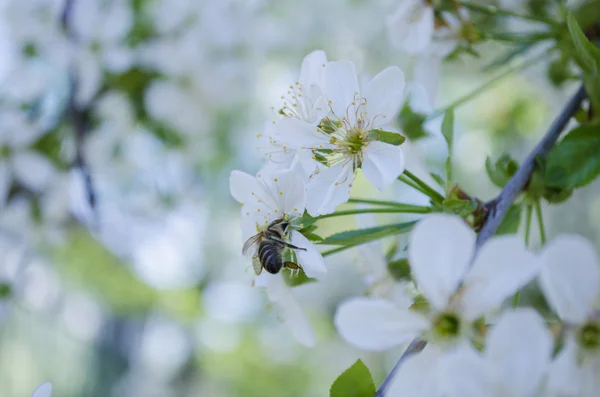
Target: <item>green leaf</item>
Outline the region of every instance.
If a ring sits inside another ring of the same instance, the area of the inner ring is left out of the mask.
[[[398,146],[405,142],[405,137],[400,134],[379,129],[374,129],[369,132],[369,140],[376,140],[396,146]]]
[[[430,173],[431,176],[442,188],[445,187],[445,183],[442,177],[438,174],[434,173]]]
[[[426,120],[426,116],[420,113],[413,111],[410,105],[410,101],[408,98],[405,102],[403,107],[398,116],[398,121],[403,133],[411,140],[415,140],[426,137],[430,135],[424,128],[424,124]]]
[[[504,186],[516,172],[518,169],[518,163],[514,160],[507,154],[503,154],[503,155],[499,157],[497,161],[493,164],[491,157],[486,157],[485,168],[486,166],[486,171],[490,179],[496,186],[500,187],[504,187]]]
[[[496,235],[508,234],[512,234],[517,233],[520,225],[520,221],[522,206],[520,205],[511,205],[502,222],[497,230]]]
[[[555,146],[546,159],[546,166],[544,178],[546,186],[565,189],[570,189],[584,186],[593,181],[600,172],[600,125],[590,125],[586,126],[581,126],[571,131]]]
[[[11,284],[5,281],[1,281],[3,282],[0,282],[0,301],[10,298],[12,294],[13,289]]]
[[[442,210],[447,213],[455,214],[462,217],[466,217],[472,213],[477,209],[477,205],[474,201],[466,200],[454,199],[449,200],[445,200],[442,204]]]
[[[313,217],[310,215],[305,211],[303,215],[299,220],[299,224],[301,228],[306,229],[312,226],[317,220],[317,218]],[[311,229],[310,232],[314,231],[314,229]]]
[[[443,135],[446,140],[448,148],[448,155],[445,166],[446,170],[446,183],[449,184],[452,182],[452,160],[454,137],[454,113],[453,109],[449,109],[446,113],[442,122],[441,130]]]
[[[409,232],[416,222],[416,221],[404,223],[394,224],[362,229],[352,230],[334,234],[324,239],[320,244],[337,245],[353,245],[360,244],[379,239],[388,236]]]
[[[586,29],[595,23],[600,19],[600,0],[589,0],[582,3],[574,12],[575,18],[582,29]]]
[[[583,78],[584,86],[590,100],[592,108],[594,112],[595,117],[600,117],[600,74],[584,74]]]
[[[289,271],[290,270],[286,270],[282,275],[286,284],[289,286],[293,287],[301,285],[308,283],[316,282],[317,280],[313,278],[309,278],[305,273],[301,271],[299,274],[295,274],[292,276],[290,276]]]
[[[364,363],[359,359],[349,368],[340,375],[333,383],[330,390],[330,397],[372,397],[376,392],[376,388],[371,373]]]
[[[591,72],[596,75],[600,70],[600,50],[595,45],[591,43],[585,35],[573,14],[569,13],[567,17],[567,23],[570,34],[578,54],[582,63],[582,67],[588,72]]]
[[[411,270],[409,264],[408,259],[405,258],[389,262],[387,266],[389,272],[395,280],[409,280],[411,277]]]

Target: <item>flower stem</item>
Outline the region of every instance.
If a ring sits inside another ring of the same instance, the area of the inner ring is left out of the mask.
[[[471,92],[458,99],[449,105],[441,109],[435,111],[428,116],[427,117],[428,120],[434,119],[446,113],[449,109],[457,107],[473,99],[483,93],[497,82],[507,76],[517,71],[522,70],[534,64],[548,55],[551,52],[547,51],[535,56],[528,60],[509,68],[482,85]]]
[[[545,246],[546,240],[546,236],[544,224],[543,219],[543,214],[542,212],[540,200],[535,201],[536,218],[537,217],[540,235],[541,244]]]
[[[369,213],[415,213],[422,214],[432,212],[432,208],[428,207],[414,205],[404,204],[404,207],[397,206],[394,208],[376,208],[356,209],[340,211],[328,214],[326,214],[316,217],[316,219],[322,219],[340,216]]]
[[[354,203],[369,204],[383,206],[395,207],[399,207],[403,208],[408,205],[412,205],[410,204],[406,204],[393,201],[385,201],[381,200],[365,199],[355,198],[351,198],[347,201],[350,203]]]
[[[532,204],[528,204],[526,208],[526,212],[525,235],[525,243],[526,247],[529,247],[530,235],[532,218],[533,208]],[[513,296],[512,304],[513,308],[517,308],[519,306],[520,296],[520,290],[519,289]]]
[[[432,199],[436,203],[441,204],[445,198],[439,193],[415,175],[408,170],[404,170],[404,173],[398,179],[404,183],[418,190]]]
[[[461,0],[459,0],[458,4],[472,11],[478,12],[490,15],[509,16],[526,20],[530,20],[555,26],[560,25],[558,22],[552,19],[540,16],[525,14],[516,11],[500,8],[496,6],[492,5],[479,4],[479,3]]]

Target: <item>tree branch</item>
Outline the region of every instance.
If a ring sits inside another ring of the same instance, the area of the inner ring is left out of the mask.
[[[574,114],[579,108],[582,102],[587,96],[584,88],[582,85],[573,96],[553,123],[545,136],[534,148],[527,157],[521,166],[505,186],[498,196],[486,205],[489,211],[483,226],[477,238],[476,244],[477,248],[481,247],[497,230],[509,209],[511,205],[523,190],[526,186],[534,169],[536,157],[541,156],[545,156],[551,149]]]
[[[518,170],[496,198],[486,204],[489,211],[483,226],[478,236],[476,243],[477,248],[481,247],[497,230],[513,202],[526,186],[534,169],[536,157],[545,155],[550,151],[571,118],[578,109],[587,95],[582,85],[573,96],[553,123],[545,136],[534,148]],[[411,343],[378,389],[374,397],[383,397],[390,382],[401,365],[406,359],[416,353],[421,352],[428,342],[416,337]]]

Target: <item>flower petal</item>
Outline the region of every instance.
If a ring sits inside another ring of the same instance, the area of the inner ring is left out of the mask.
[[[463,345],[453,350],[441,357],[440,362],[439,376],[442,387],[448,397],[479,397],[491,394],[490,386],[483,358],[469,345]]]
[[[40,154],[32,151],[28,151],[15,154],[12,160],[13,162],[13,171],[16,179],[17,179],[30,189],[38,192],[42,190],[52,182],[53,177],[55,174],[55,169],[48,159]]]
[[[52,393],[52,384],[47,382],[42,384],[36,388],[32,395],[32,397],[51,397]]]
[[[359,91],[359,86],[354,64],[349,61],[328,62],[325,67],[324,76],[324,86],[326,97],[331,103],[331,107],[335,115],[340,119],[346,116],[348,107],[355,101],[355,96]]]
[[[408,252],[409,262],[413,273],[424,294],[435,308],[444,309],[450,297],[456,290],[462,278],[468,267],[474,251],[475,234],[465,223],[462,219],[457,216],[445,214],[437,214],[426,217],[416,225],[411,234]]]
[[[266,289],[269,300],[273,303],[277,304],[279,308],[279,314],[281,318],[291,331],[296,340],[307,347],[314,347],[316,343],[316,338],[313,329],[294,296],[291,289],[285,284],[281,274],[268,277],[268,282]]]
[[[367,110],[371,118],[377,117],[380,125],[382,125],[393,122],[402,104],[404,98],[405,78],[404,73],[397,67],[393,66],[385,69],[375,76],[367,85],[363,91],[363,96],[366,100]]]
[[[548,370],[548,374],[545,387],[545,395],[552,396],[581,396],[582,380],[582,373],[579,367],[577,358],[578,350],[577,344],[573,338],[568,337],[562,349],[558,354],[550,365]]]
[[[299,231],[292,231],[291,241],[293,245],[306,249],[306,251],[300,250],[296,250],[294,251],[297,257],[299,263],[302,267],[307,276],[313,278],[322,275],[327,272],[324,261],[324,259],[321,254],[313,244],[303,235]]]
[[[540,259],[526,248],[521,237],[511,235],[507,236],[493,237],[481,248],[475,259],[472,267],[464,281],[464,290],[461,296],[465,316],[470,319],[474,319],[483,314],[500,306],[502,302],[532,280],[539,272],[541,265]]]
[[[253,195],[251,193],[264,187],[261,186],[260,187],[256,178],[244,172],[237,170],[233,170],[230,175],[230,191],[234,199],[241,204],[249,203],[250,201],[254,201]]]
[[[268,185],[278,200],[278,209],[291,217],[298,217],[303,215],[306,203],[306,192],[302,176],[290,169],[274,172],[271,179],[268,179]]]
[[[539,280],[545,296],[558,315],[564,320],[575,323],[581,323],[592,311],[594,303],[600,292],[600,272],[598,266],[598,261],[594,247],[583,237],[576,235],[564,235],[557,237],[548,243],[541,254],[543,264]]]
[[[306,210],[313,216],[317,216],[334,212],[337,206],[348,201],[350,195],[351,185],[354,179],[352,167],[347,166],[343,167],[341,163],[330,167],[320,167],[318,172],[309,183],[307,187],[307,201]]]
[[[370,181],[381,191],[398,177],[404,170],[404,156],[401,147],[381,142],[376,141],[370,143],[367,147],[363,149],[364,156],[364,160],[361,167],[366,178]]]
[[[327,57],[325,52],[321,50],[315,50],[304,57],[301,68],[299,79],[299,83],[307,90],[314,84],[321,85],[325,66],[327,63]]]
[[[398,371],[392,380],[388,390],[385,395],[391,397],[395,397],[399,396],[406,397],[436,397],[443,396],[439,379],[439,366],[442,353],[435,345],[428,344],[422,352],[408,357]]]
[[[409,342],[429,326],[427,319],[413,312],[406,310],[401,310],[389,301],[364,298],[355,298],[341,304],[338,308],[334,318],[335,325],[342,338],[352,345],[365,350],[378,351],[386,350],[399,345]]]
[[[290,118],[285,118],[277,122],[274,129],[275,133],[283,147],[289,147],[290,149],[310,151],[310,150],[320,148],[330,149],[336,147],[329,143],[331,137],[317,130],[316,126],[305,121],[292,117]]]
[[[518,309],[503,314],[487,336],[485,355],[486,360],[493,370],[493,375],[496,383],[502,386],[507,395],[524,397],[533,395],[539,386],[551,358],[553,343],[550,331],[546,328],[543,320],[538,313],[531,309]]]

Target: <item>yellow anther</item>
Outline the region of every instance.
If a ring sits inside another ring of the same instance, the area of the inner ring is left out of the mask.
[[[278,182],[278,178],[274,178],[274,182]]]
[[[281,195],[283,195],[283,192],[281,191],[278,193]]]

